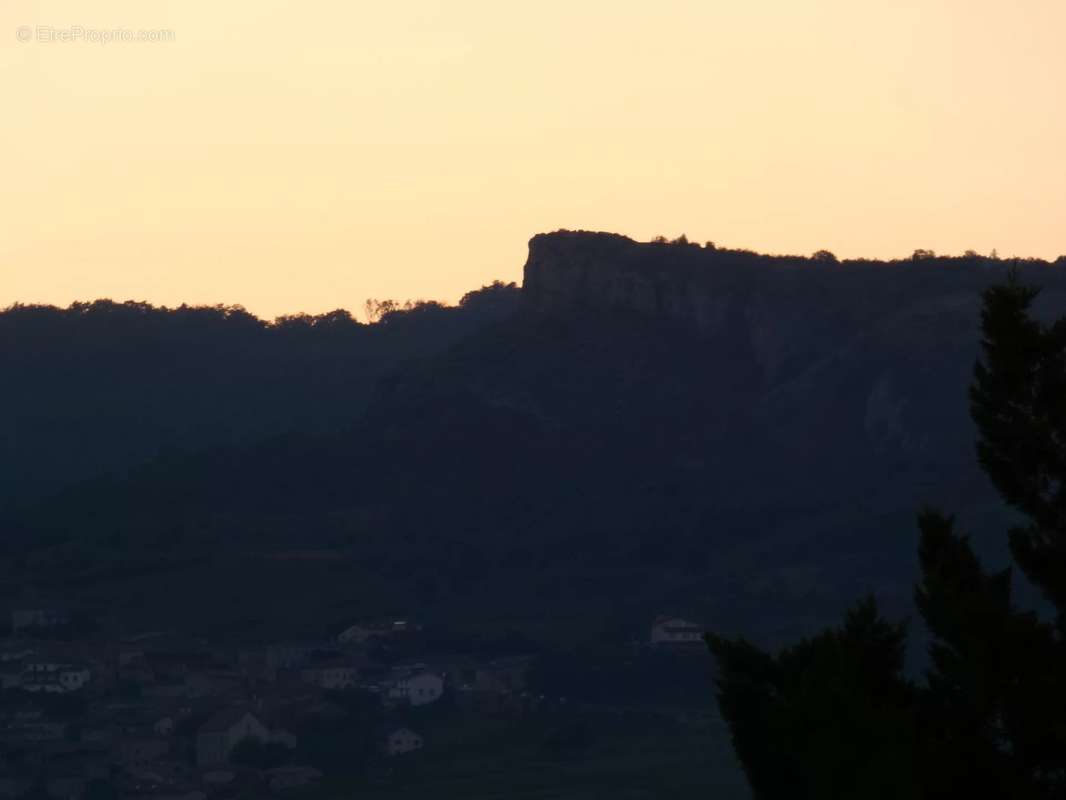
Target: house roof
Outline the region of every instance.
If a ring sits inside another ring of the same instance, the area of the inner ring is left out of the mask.
[[[654,623],[655,627],[667,626],[668,627],[683,627],[697,629],[702,629],[702,625],[678,617],[662,616],[658,616]]]

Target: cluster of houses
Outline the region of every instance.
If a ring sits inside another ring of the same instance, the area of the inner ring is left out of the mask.
[[[421,750],[427,743],[408,709],[436,704],[444,697],[464,712],[488,715],[523,715],[538,703],[525,686],[531,657],[485,658],[434,653],[431,661],[382,663],[374,658],[376,643],[419,631],[416,624],[401,620],[352,625],[328,641],[286,642],[250,647],[231,647],[160,632],[113,638],[100,636],[64,641],[48,638],[48,627],[63,625],[67,617],[59,612],[23,610],[12,613],[11,635],[0,647],[0,799],[40,793],[41,788],[56,799],[82,798],[94,781],[107,783],[120,797],[144,800],[204,800],[235,795],[250,787],[256,792],[279,795],[316,785],[325,776],[305,759],[299,733],[307,721],[345,713],[331,693],[359,689],[371,704],[379,704],[385,725],[374,730],[382,763]],[[657,647],[700,643],[703,627],[675,617],[659,617],[653,622],[648,643]],[[247,757],[247,744],[287,756],[258,763]]]
[[[346,713],[331,701],[333,691],[359,690],[378,699],[385,725],[376,729],[379,759],[391,759],[418,751],[426,745],[423,732],[412,729],[406,709],[435,704],[449,692],[459,706],[474,712],[501,713],[522,705],[512,698],[521,694],[526,659],[497,661],[442,657],[429,664],[421,662],[380,663],[372,657],[374,643],[419,629],[407,621],[353,625],[331,640],[276,643],[253,647],[230,647],[160,632],[115,638],[96,636],[70,642],[50,639],[48,626],[64,624],[61,613],[18,611],[12,614],[11,636],[0,644],[0,798],[37,794],[41,789],[57,799],[83,797],[93,781],[103,781],[123,798],[200,800],[231,795],[246,788],[277,795],[313,786],[325,777],[314,765],[302,763],[298,721]],[[244,742],[290,754],[277,764],[252,764],[240,754]]]
[[[66,659],[61,656],[55,657],[24,647],[21,649],[0,654],[0,689],[19,689],[30,692],[41,692],[58,694],[77,691],[86,685],[91,679],[91,670],[86,663]]]

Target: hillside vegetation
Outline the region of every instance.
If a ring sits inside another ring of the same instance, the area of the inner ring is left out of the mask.
[[[361,326],[342,316],[267,325],[238,312],[134,308],[11,309],[4,316],[7,374],[19,377],[9,417],[18,420],[9,448],[36,486],[52,486],[111,466],[111,475],[75,482],[40,503],[21,497],[4,519],[14,594],[28,586],[173,625],[210,626],[251,636],[262,630],[325,628],[357,613],[404,613],[471,628],[512,629],[559,640],[635,635],[658,613],[681,613],[775,641],[832,620],[855,595],[876,588],[891,610],[910,607],[914,509],[931,498],[966,510],[979,548],[1000,546],[980,533],[1007,515],[975,467],[964,395],[976,353],[980,291],[1005,275],[1009,262],[976,257],[912,259],[890,263],[771,257],[679,243],[641,243],[603,234],[558,233],[533,239],[522,294],[497,286],[452,309],[434,306]],[[1039,314],[1066,309],[1066,270],[1044,262],[1017,263],[1023,279],[1044,286]]]

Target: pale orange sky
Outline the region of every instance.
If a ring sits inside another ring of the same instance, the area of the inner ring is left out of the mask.
[[[492,279],[518,280],[531,234],[562,227],[618,231],[642,240],[661,234],[773,252],[808,253],[825,246],[841,256],[902,257],[916,248],[1054,257],[1066,252],[1066,103],[1061,102],[1066,73],[1064,0],[665,0],[540,0],[520,3],[503,0],[299,0],[6,0],[0,7],[0,304],[113,297],[164,303],[239,303],[261,315],[360,307],[367,297],[455,299]],[[36,27],[174,31],[171,42],[40,42]],[[21,25],[34,32],[30,42],[18,42]]]

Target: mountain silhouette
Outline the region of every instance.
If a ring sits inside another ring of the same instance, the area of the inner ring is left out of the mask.
[[[13,408],[31,417],[7,448],[49,492],[42,501],[22,492],[5,516],[8,548],[29,581],[55,593],[175,625],[231,627],[250,634],[265,626],[328,625],[359,608],[440,620],[493,621],[549,638],[581,638],[620,624],[637,630],[662,611],[713,621],[716,629],[778,641],[830,621],[856,596],[876,589],[889,609],[909,607],[916,509],[928,499],[965,509],[979,546],[1007,515],[976,468],[965,394],[977,350],[980,291],[1017,265],[1023,280],[1043,286],[1040,311],[1052,317],[1066,308],[1066,270],[1046,262],[929,256],[889,262],[770,256],[678,242],[639,243],[610,233],[559,232],[533,237],[521,292],[499,287],[452,310],[436,306],[373,325],[306,323],[295,333],[230,310],[166,312],[141,306],[92,310],[10,309],[1,323],[23,345],[5,356],[16,385],[53,386],[50,409]],[[95,331],[106,330],[112,343],[137,341],[138,351],[97,348],[79,364],[64,345],[88,351]],[[95,422],[67,396],[87,382],[97,409],[123,409]],[[148,320],[186,332],[152,338],[137,333]],[[196,600],[177,603],[174,593],[193,582]],[[71,448],[51,466],[48,455]]]

